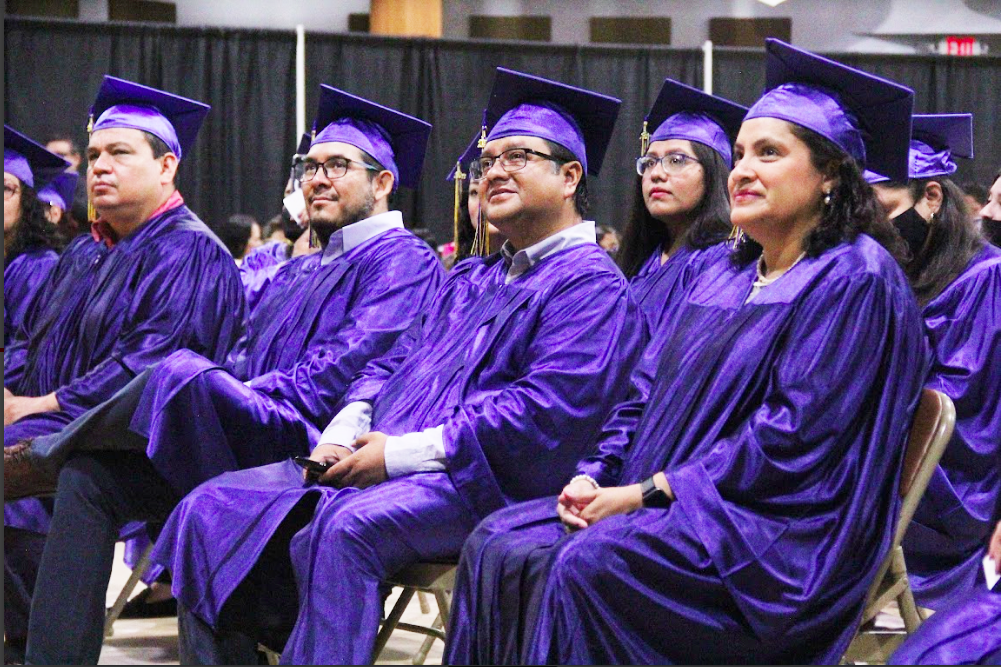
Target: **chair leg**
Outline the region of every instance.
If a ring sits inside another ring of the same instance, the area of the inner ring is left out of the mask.
[[[104,629],[104,634],[106,638],[112,637],[114,633],[114,623],[118,618],[132,593],[139,582],[148,569],[150,564],[150,556],[153,546],[152,542],[146,547],[141,556],[139,561],[134,568],[122,590],[111,608],[107,613]]]
[[[923,619],[917,608],[907,577],[906,565],[902,549],[898,546],[894,552],[891,568],[895,577],[904,582],[903,589],[897,597],[897,603],[908,635],[913,634],[922,623]]]
[[[417,665],[422,665],[425,663],[428,654],[436,638],[432,635],[428,635],[417,652],[416,652],[412,658],[412,664]],[[440,612],[431,626],[434,629],[439,629],[443,628],[443,624]]]
[[[426,593],[422,591],[418,591],[417,595],[420,607],[421,614],[427,614],[431,611],[429,603],[427,597]]]
[[[381,654],[394,630],[395,630],[405,610],[416,592],[416,589],[404,586],[399,598],[384,623],[377,636],[373,652],[373,663],[377,660]]]

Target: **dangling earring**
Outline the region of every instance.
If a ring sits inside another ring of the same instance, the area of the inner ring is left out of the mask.
[[[825,206],[829,206],[831,204],[832,196],[830,192],[826,192],[824,195],[823,202]]]

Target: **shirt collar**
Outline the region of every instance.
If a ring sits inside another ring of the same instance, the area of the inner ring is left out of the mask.
[[[560,231],[527,248],[515,251],[508,240],[501,247],[501,254],[509,268],[504,283],[510,283],[518,277],[526,272],[537,263],[559,251],[587,243],[596,243],[595,221],[583,221]]]
[[[114,247],[120,240],[117,234],[111,226],[112,225],[101,219],[92,222],[90,232],[92,237],[95,242],[103,242],[110,249]],[[183,198],[179,191],[174,190],[170,197],[153,212],[145,222],[154,218],[168,211],[179,207],[184,204]]]
[[[388,211],[351,224],[336,231],[332,234],[324,251],[321,263],[325,265],[337,258],[377,236],[392,229],[404,229],[402,214],[400,211]]]

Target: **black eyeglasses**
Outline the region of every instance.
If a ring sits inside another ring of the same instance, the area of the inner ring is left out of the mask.
[[[525,167],[528,161],[528,156],[532,155],[561,164],[569,162],[563,159],[526,148],[511,148],[496,156],[481,156],[478,160],[481,178],[491,169],[495,162],[499,162],[502,169],[509,173],[521,170]]]
[[[4,183],[4,200],[10,200],[19,190],[18,186],[11,185]]]
[[[659,163],[666,173],[673,175],[681,172],[691,163],[702,164],[699,160],[683,153],[673,152],[661,157],[649,156],[644,156],[637,159],[636,164],[636,170],[638,175],[642,176],[647,172],[651,170]]]
[[[310,160],[304,161],[297,169],[300,181],[305,182],[311,181],[321,169],[328,180],[333,180],[341,178],[345,176],[351,164],[355,164],[368,170],[375,171],[381,171],[381,169],[363,162],[356,161],[343,157],[333,157],[322,163]]]

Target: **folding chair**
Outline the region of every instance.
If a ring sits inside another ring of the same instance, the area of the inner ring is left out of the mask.
[[[399,598],[384,622],[376,640],[373,652],[373,662],[378,659],[393,632],[398,629],[425,635],[426,639],[411,661],[416,665],[423,665],[431,646],[436,639],[445,640],[445,628],[448,623],[452,590],[454,589],[456,562],[420,562],[409,567],[386,580],[387,584],[404,588]],[[421,592],[432,593],[437,602],[439,613],[433,624],[429,627],[400,622],[401,617],[415,594]]]
[[[905,638],[917,630],[924,619],[916,606],[908,580],[905,560],[901,543],[922,496],[954,430],[955,422],[955,408],[949,397],[937,391],[925,388],[922,394],[907,443],[899,490],[902,500],[899,517],[890,551],[884,559],[869,590],[859,630],[842,659],[842,663],[884,663]],[[876,631],[872,620],[892,601],[896,601],[904,623],[904,631]]]
[[[131,573],[125,585],[116,599],[112,607],[107,611],[104,629],[104,635],[107,639],[114,635],[114,625],[123,610],[135,588],[150,566],[150,555],[154,545],[151,541],[146,547]]]

